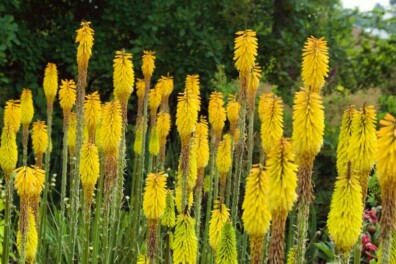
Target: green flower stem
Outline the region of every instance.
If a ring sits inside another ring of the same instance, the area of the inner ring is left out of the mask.
[[[27,150],[28,146],[29,130],[29,124],[27,125],[24,124],[22,127],[23,127],[23,137],[22,141],[23,145],[23,165],[26,166],[27,164]]]
[[[13,196],[13,176],[11,175],[9,179],[8,181],[7,179],[5,186],[6,190],[5,209],[4,228],[3,249],[2,263],[9,263],[9,259],[10,245],[12,241],[11,232],[11,211]]]
[[[90,235],[90,218],[91,208],[90,210],[91,205],[86,203],[84,203],[85,205],[84,215],[85,215],[84,219],[85,233],[85,237],[83,249],[82,263],[84,264],[88,264],[89,262],[89,253]]]

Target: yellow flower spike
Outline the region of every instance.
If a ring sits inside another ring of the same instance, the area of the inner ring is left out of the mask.
[[[157,129],[157,125],[155,125],[153,129],[151,131],[149,141],[149,153],[154,156],[156,156],[159,154],[160,150],[160,139],[158,135]]]
[[[256,32],[248,29],[244,31],[240,31],[236,33],[237,36],[235,40],[234,47],[234,59],[236,67],[240,73],[240,77],[248,77],[251,71],[255,64],[255,60],[257,55],[258,41],[256,36]]]
[[[344,175],[339,175],[335,184],[335,188],[332,199],[327,224],[330,236],[334,241],[337,249],[345,254],[348,254],[358,241],[361,232],[362,224],[362,215],[363,209],[361,188],[359,182],[359,176],[356,172],[351,170],[350,166],[348,167]]]
[[[356,112],[356,110],[355,106],[351,105],[348,109],[345,110],[343,115],[341,128],[340,129],[339,138],[339,142],[337,148],[337,169],[338,175],[344,175],[346,171],[349,158],[348,152],[350,148],[350,144],[352,132],[352,123],[353,117]]]
[[[228,99],[227,105],[226,109],[227,117],[230,123],[230,128],[231,134],[234,134],[237,124],[239,118],[239,114],[241,106],[239,102],[236,100],[236,96],[234,95],[230,95]]]
[[[161,225],[166,227],[168,228],[172,228],[174,227],[176,222],[175,209],[175,200],[173,194],[171,190],[167,190],[166,197],[166,204],[164,213],[161,220]]]
[[[177,220],[173,245],[173,263],[178,264],[189,264],[196,263],[197,253],[198,250],[197,239],[195,231],[195,220],[187,214],[181,214],[177,216]]]
[[[166,188],[167,174],[161,172],[159,173],[151,173],[147,176],[146,181],[145,189],[143,199],[143,210],[145,215],[147,219],[157,219],[161,218],[165,211],[166,205],[166,200],[167,190]]]
[[[197,170],[197,158],[196,154],[197,152],[195,148],[197,145],[192,142],[192,147],[190,148],[190,152],[188,156],[189,160],[187,171],[187,181],[189,190],[191,190],[195,187],[198,173]],[[182,159],[182,154],[179,159],[178,176],[178,181],[181,183],[183,175],[182,168],[182,164],[183,160]]]
[[[144,96],[145,90],[145,83],[143,79],[137,78],[136,85],[136,92],[139,102],[141,101],[143,103]]]
[[[304,90],[303,91],[297,92],[295,96],[293,110],[293,130],[292,139],[297,161],[298,164],[303,159],[313,159],[320,150],[323,143],[324,127],[324,109],[321,96],[317,93]]]
[[[257,89],[258,89],[261,77],[261,69],[259,65],[257,63],[252,70],[251,76],[249,79],[248,87],[247,91],[247,95],[249,99],[252,108],[254,106]]]
[[[161,94],[163,104],[168,104],[168,99],[174,88],[174,84],[173,77],[171,76],[161,76],[160,80],[159,81],[159,90]]]
[[[33,149],[36,155],[36,164],[40,167],[41,167],[42,157],[45,152],[47,148],[49,143],[48,139],[47,126],[45,125],[45,121],[37,121],[33,123],[32,134],[32,141]]]
[[[68,137],[68,141],[67,143],[70,155],[71,155],[73,158],[75,154],[76,142],[76,132],[77,126],[76,113],[72,112],[70,114],[69,120]]]
[[[161,102],[161,98],[162,98],[159,86],[157,85],[154,89],[150,89],[149,94],[149,105],[150,111],[152,116],[155,116],[157,112],[159,106]]]
[[[171,118],[169,113],[160,112],[157,116],[156,129],[158,135],[160,139],[160,140],[164,140],[166,141],[166,137],[167,137],[170,131],[171,125]],[[160,144],[164,143],[166,142],[160,142],[162,143]]]
[[[15,170],[16,174],[15,181],[15,187],[18,194],[21,198],[22,200],[26,199],[28,200],[35,193],[36,193],[34,189],[39,188],[35,175],[35,171],[34,169],[30,167],[25,166],[19,168]]]
[[[96,129],[100,121],[101,117],[102,107],[99,93],[96,91],[92,93],[87,95],[86,94],[86,98],[84,102],[84,118],[85,124],[87,127],[88,134],[91,140],[95,134]]]
[[[376,158],[377,162],[376,166],[378,175],[378,179],[381,185],[386,188],[390,188],[390,186],[396,186],[396,119],[391,115],[388,112],[380,122],[381,128],[377,133],[378,139],[378,150],[376,153]]]
[[[76,85],[74,81],[75,80],[61,80],[61,85],[59,91],[59,96],[58,94],[60,106],[63,110],[65,116],[69,114],[76,101]]]
[[[153,51],[148,51],[144,50],[142,58],[143,61],[142,66],[142,71],[145,78],[151,78],[155,68],[155,61],[156,57],[154,56],[155,52]]]
[[[238,260],[236,244],[236,239],[235,230],[231,222],[228,222],[224,224],[220,241],[219,246],[217,250],[216,257],[216,264],[238,264]]]
[[[189,138],[193,132],[194,132],[198,117],[198,112],[200,108],[200,103],[199,98],[197,95],[190,92],[187,89],[185,92],[180,94],[178,98],[176,117],[176,123],[177,129],[182,139],[182,141]]]
[[[210,221],[209,230],[209,243],[213,250],[216,252],[220,244],[220,240],[222,235],[222,231],[225,224],[229,221],[230,215],[229,209],[227,208],[225,204],[217,200],[216,202],[215,200],[214,210],[212,210],[212,213]]]
[[[217,153],[216,160],[216,167],[219,173],[220,183],[220,195],[223,196],[226,186],[227,175],[232,166],[232,160],[231,155],[232,151],[231,146],[231,135],[227,134],[223,136],[223,140],[220,142]]]
[[[92,48],[94,40],[93,35],[94,35],[94,31],[90,26],[91,22],[83,22],[82,21],[81,26],[78,30],[76,30],[77,35],[76,40],[75,42],[80,44],[79,45],[77,51],[77,57],[78,67],[81,68],[85,68],[88,66],[88,62],[91,56],[92,52]]]
[[[34,263],[38,245],[38,236],[35,218],[32,209],[29,208],[28,217],[28,226],[29,226],[26,238],[25,245],[25,259],[26,263]],[[21,249],[21,234],[20,230],[18,230],[17,237],[17,244],[18,250],[20,253]]]
[[[266,155],[270,152],[274,144],[278,143],[283,134],[283,103],[281,98],[269,96],[268,94],[261,95],[258,112],[261,118],[261,135],[262,147]]]
[[[268,193],[269,181],[269,177],[266,171],[256,163],[251,170],[246,180],[246,190],[244,199],[242,207],[243,211],[242,218],[244,225],[245,230],[249,235],[256,236],[263,236],[268,230],[270,223],[271,217],[271,213],[269,208]]]
[[[44,91],[47,101],[48,106],[49,105],[53,105],[52,104],[56,96],[58,88],[58,75],[57,66],[53,63],[48,63],[45,70],[43,85]]]
[[[21,123],[21,125],[27,126],[30,124],[33,118],[34,114],[34,108],[31,90],[27,89],[23,89],[22,92],[20,100]]]
[[[120,102],[123,107],[126,107],[128,101],[130,96],[133,91],[134,81],[134,75],[132,59],[132,54],[124,51],[116,51],[115,59],[113,61],[113,78],[114,92],[115,96]]]
[[[193,150],[196,154],[197,164],[197,168],[204,168],[208,165],[209,157],[209,150],[208,129],[208,125],[205,117],[201,115],[200,121],[196,126],[196,130],[194,134],[193,146]]]
[[[15,134],[19,131],[21,123],[21,111],[20,107],[19,100],[8,100],[5,107],[4,112],[4,126],[7,127],[11,127]]]
[[[220,140],[221,134],[225,124],[226,116],[226,112],[223,105],[224,105],[223,96],[221,92],[214,92],[216,91],[212,92],[210,96],[208,110],[209,118],[209,122],[216,136],[217,140]]]
[[[182,208],[182,185],[178,183],[178,184],[175,191],[175,203],[178,214],[184,212],[185,208]],[[187,195],[187,207],[190,209],[194,201],[193,193],[191,190]]]
[[[17,163],[18,159],[18,153],[16,141],[16,136],[14,132],[11,128],[7,127],[3,127],[1,136],[0,159],[0,165],[3,171],[4,171],[4,175],[7,182],[8,181]]]
[[[138,256],[137,263],[138,264],[150,264],[149,258],[145,255],[141,254]]]
[[[297,197],[296,193],[297,181],[297,175],[296,175],[298,166],[294,162],[294,155],[291,143],[284,138],[280,138],[275,144],[268,156],[267,163],[267,173],[269,177],[269,185],[268,200],[270,201],[269,206],[272,213],[277,212],[281,212],[287,215],[292,208]]]
[[[32,194],[34,196],[40,196],[42,192],[44,187],[45,175],[45,171],[37,166],[32,166],[32,169],[35,171],[33,172],[35,179],[35,187]]]
[[[302,78],[304,83],[304,87],[319,94],[325,82],[324,78],[328,76],[329,69],[328,62],[329,64],[327,41],[323,37],[319,39],[312,36],[307,39],[303,50],[302,73]]]
[[[121,107],[118,100],[114,100],[105,104],[103,108],[102,131],[102,140],[103,148],[105,152],[109,151],[113,151],[118,148],[119,143],[121,139],[122,131],[122,124]]]
[[[80,172],[81,182],[83,188],[85,201],[89,208],[91,204],[95,186],[98,179],[100,170],[98,150],[95,144],[85,141],[82,146],[81,151],[81,158],[79,172]]]
[[[200,95],[200,84],[199,75],[187,75],[185,82],[185,87],[186,91],[191,91],[191,92],[199,97]]]

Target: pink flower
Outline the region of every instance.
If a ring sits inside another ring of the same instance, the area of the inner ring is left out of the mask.
[[[370,222],[374,223],[375,225],[378,221],[378,219],[377,218],[375,209],[370,209],[372,210],[365,210],[364,214],[364,218]]]
[[[364,249],[371,251],[375,251],[377,250],[377,246],[376,246],[373,244],[369,242],[367,243],[366,243],[364,247],[366,248]]]
[[[364,245],[370,242],[370,237],[368,235],[364,235],[362,238],[362,245]]]

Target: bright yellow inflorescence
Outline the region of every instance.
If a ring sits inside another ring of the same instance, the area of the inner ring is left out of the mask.
[[[236,128],[239,117],[239,114],[241,106],[239,102],[236,99],[235,95],[230,95],[228,99],[227,105],[226,109],[227,117],[230,123],[230,130],[232,134],[234,133]]]
[[[228,222],[224,224],[220,240],[219,246],[216,252],[216,264],[238,264],[238,258],[237,254],[236,241],[235,230],[231,222]]]
[[[68,146],[69,152],[71,155],[75,155],[76,141],[76,134],[77,124],[76,113],[72,112],[71,112],[69,120],[68,136],[68,140],[67,144]]]
[[[329,63],[327,41],[325,41],[323,37],[319,39],[314,38],[316,37],[310,36],[306,42],[303,51],[302,74],[303,83],[305,87],[314,92],[319,94],[325,82],[324,78],[329,76],[328,75],[329,68],[328,63]]]
[[[280,138],[274,145],[268,156],[267,162],[266,162],[269,179],[269,185],[268,200],[270,201],[269,206],[273,215],[275,212],[287,215],[292,208],[297,196],[296,192],[297,184],[297,166],[294,162],[294,155],[291,143],[284,138]]]
[[[40,193],[42,191],[37,191],[42,189],[43,187],[43,182],[37,179],[36,174],[35,176],[36,172],[35,168],[25,166],[19,168],[15,170],[16,174],[15,183],[15,187],[19,196],[21,197],[29,199],[31,197],[36,193]]]
[[[77,58],[78,66],[84,68],[88,67],[88,62],[91,56],[92,52],[92,48],[94,40],[93,35],[94,35],[94,31],[90,26],[91,22],[82,22],[81,24],[81,28],[77,29],[76,31],[77,35],[76,40],[75,42],[80,44],[79,45],[77,51]]]
[[[92,93],[87,95],[86,94],[86,98],[84,102],[84,118],[85,124],[87,127],[89,132],[90,131],[95,131],[98,125],[101,118],[101,112],[102,108],[99,93],[96,91]]]
[[[121,139],[122,129],[122,124],[121,107],[117,99],[104,104],[103,111],[102,130],[101,128],[102,136],[101,135],[102,141],[104,152],[113,151],[118,148],[119,143]]]
[[[113,79],[114,91],[115,97],[119,100],[121,104],[126,104],[128,101],[130,96],[133,91],[134,79],[134,75],[132,59],[132,53],[127,53],[123,51],[116,51],[115,59],[113,61]]]
[[[167,174],[162,172],[160,173],[151,173],[147,176],[145,190],[143,198],[143,210],[145,215],[147,219],[157,219],[161,218],[165,211],[166,206],[166,202],[167,190],[166,188]]]
[[[387,186],[390,188],[394,188],[396,185],[396,119],[389,113],[385,115],[384,119],[380,121],[381,127],[377,133],[378,139],[378,149],[376,157],[377,163],[376,167],[377,167],[378,178],[381,186]]]
[[[214,209],[211,216],[209,228],[209,243],[213,250],[216,252],[219,246],[222,233],[223,227],[230,217],[230,213],[228,208],[227,208],[225,204],[219,201],[215,201]]]
[[[324,109],[321,96],[317,93],[306,91],[308,90],[302,90],[304,91],[297,92],[295,96],[293,109],[293,130],[292,139],[298,164],[303,159],[313,159],[320,150],[323,143],[324,125]]]
[[[177,216],[177,220],[173,245],[173,264],[187,264],[196,263],[197,253],[198,250],[197,239],[195,231],[195,220],[187,214],[181,214]]]
[[[260,102],[258,110],[261,121],[261,135],[262,147],[266,155],[271,151],[273,145],[279,141],[283,134],[283,106],[282,99],[278,97],[275,97],[271,94],[263,94],[260,99]]]
[[[173,77],[171,76],[161,76],[160,80],[158,82],[159,88],[162,98],[168,98],[172,92],[174,88],[174,84]]]
[[[83,187],[85,199],[90,202],[92,198],[95,186],[98,179],[100,170],[99,157],[98,150],[95,144],[85,141],[81,148],[81,155],[80,166],[79,170],[81,179],[81,183]]]
[[[48,146],[48,139],[47,126],[45,125],[45,121],[37,121],[33,123],[32,136],[33,151],[37,154],[35,155],[45,153],[46,150]]]
[[[157,121],[156,125],[157,133],[160,139],[161,140],[165,140],[166,142],[166,137],[167,137],[170,131],[171,125],[171,119],[170,114],[162,112],[159,112],[157,116]]]
[[[248,29],[244,31],[240,31],[236,33],[237,37],[236,37],[234,45],[234,59],[236,67],[240,73],[241,77],[247,77],[250,73],[255,64],[255,60],[257,55],[258,41],[256,36],[256,32]]]
[[[185,82],[185,90],[187,91],[191,91],[191,92],[199,97],[200,95],[200,84],[199,75],[187,75]]]
[[[61,85],[60,87],[58,96],[60,105],[64,112],[65,113],[69,113],[74,105],[76,101],[76,85],[74,81],[75,80],[61,80]]]
[[[242,218],[244,225],[245,230],[249,235],[258,236],[263,236],[268,230],[270,223],[271,217],[271,213],[269,207],[268,194],[269,180],[269,176],[267,172],[257,164],[252,167],[252,169],[246,180],[246,188],[245,195],[242,207],[243,211]]]
[[[161,102],[161,98],[162,98],[159,86],[157,84],[156,87],[152,89],[150,89],[149,94],[149,107],[152,114],[156,114],[156,113]]]
[[[38,245],[38,234],[34,215],[32,210],[29,207],[28,219],[28,223],[29,227],[26,238],[25,245],[25,259],[26,263],[34,263]],[[20,230],[18,230],[17,237],[17,242],[18,250],[20,253],[21,249],[21,235]]]
[[[199,122],[196,126],[196,130],[194,134],[193,147],[192,147],[194,152],[195,151],[197,163],[197,168],[204,168],[208,165],[209,159],[209,150],[208,129],[208,125],[206,120],[205,117],[201,116]]]
[[[13,130],[7,127],[3,127],[2,133],[1,135],[0,158],[0,164],[5,176],[6,180],[8,180],[17,163],[18,159],[18,153],[16,141],[16,135]]]
[[[249,79],[247,94],[249,99],[252,102],[250,103],[254,103],[255,98],[257,90],[258,89],[261,77],[261,70],[260,66],[256,64],[253,69],[251,75]]]
[[[220,139],[222,131],[224,127],[226,119],[226,111],[224,107],[224,105],[223,96],[221,92],[212,92],[210,96],[208,110],[209,118],[209,122],[215,134],[217,139]]]
[[[57,66],[53,63],[48,63],[46,67],[45,72],[43,84],[44,92],[47,100],[47,104],[52,104],[56,96],[58,88],[58,75]]]
[[[154,71],[155,67],[155,59],[156,57],[154,56],[155,52],[153,51],[147,51],[145,49],[142,58],[143,62],[142,66],[142,70],[144,77],[150,79]]]
[[[182,140],[189,138],[195,129],[198,118],[198,114],[200,103],[199,96],[191,92],[191,91],[186,89],[185,92],[180,94],[178,98],[177,110],[176,115],[176,126]]]
[[[28,126],[31,122],[33,118],[34,114],[34,107],[33,103],[32,94],[31,90],[27,89],[23,89],[22,92],[20,100],[21,121],[21,124],[25,126]]]
[[[161,220],[161,225],[169,228],[173,228],[174,227],[176,222],[175,209],[175,200],[173,194],[174,193],[170,190],[167,190],[166,197],[166,204],[164,213]]]
[[[337,249],[345,254],[348,254],[358,241],[361,232],[362,224],[362,214],[363,210],[362,197],[362,190],[359,181],[359,176],[349,168],[346,171],[344,175],[338,176],[335,186],[335,188],[332,199],[327,224],[330,236],[334,240]]]
[[[345,110],[343,115],[341,128],[340,129],[339,138],[339,142],[337,148],[337,169],[338,175],[343,175],[346,173],[347,165],[349,160],[349,154],[348,154],[350,147],[350,143],[352,132],[352,123],[353,117],[356,112],[356,110],[355,106],[351,106],[346,110]]]
[[[231,137],[228,133],[223,136],[223,140],[220,143],[218,149],[216,160],[216,167],[218,170],[220,175],[221,174],[227,174],[230,169],[232,165],[231,152],[232,154],[231,147]]]
[[[21,110],[20,105],[18,100],[8,100],[5,107],[4,112],[4,127],[8,127],[11,128],[14,133],[17,133],[19,131],[21,123]]]

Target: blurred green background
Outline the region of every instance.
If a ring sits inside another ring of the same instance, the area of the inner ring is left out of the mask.
[[[87,93],[98,90],[103,101],[108,100],[112,93],[112,60],[116,50],[125,49],[133,54],[135,76],[142,77],[140,69],[142,50],[155,50],[157,59],[153,83],[162,75],[170,74],[174,76],[176,90],[171,98],[171,107],[175,108],[177,92],[183,88],[186,74],[200,74],[203,102],[203,112],[205,112],[210,92],[214,90],[222,91],[227,95],[238,90],[237,72],[233,64],[233,48],[235,32],[249,28],[256,31],[259,39],[259,52],[258,61],[263,71],[259,93],[273,91],[284,99],[286,136],[291,136],[291,108],[294,94],[301,84],[301,56],[304,43],[308,36],[325,37],[328,41],[330,61],[330,74],[323,92],[326,110],[326,125],[324,146],[315,163],[314,175],[316,200],[312,215],[311,238],[315,237],[325,223],[336,174],[335,161],[338,132],[343,110],[350,104],[360,106],[365,102],[375,105],[380,119],[387,111],[396,115],[396,1],[392,0],[385,6],[376,5],[373,10],[362,12],[356,9],[345,9],[339,0],[255,0],[203,0],[199,1],[167,0],[135,1],[113,0],[45,0],[41,1],[23,0],[1,0],[0,8],[0,115],[7,99],[18,98],[23,87],[33,89],[36,109],[36,119],[45,120],[45,99],[42,88],[43,74],[47,62],[57,63],[60,79],[77,78],[75,31],[83,20],[92,21],[91,27],[95,30],[93,52],[89,65]],[[59,174],[61,161],[60,152],[62,115],[57,101],[55,107],[52,172]],[[167,157],[169,166],[175,168],[178,154],[177,139],[175,132]],[[134,124],[136,95],[132,95],[129,107],[129,124]],[[128,144],[132,144],[133,136],[130,132]],[[369,206],[374,206],[378,203],[374,199]],[[259,131],[259,120],[255,125]],[[258,131],[255,136],[259,142]]]

